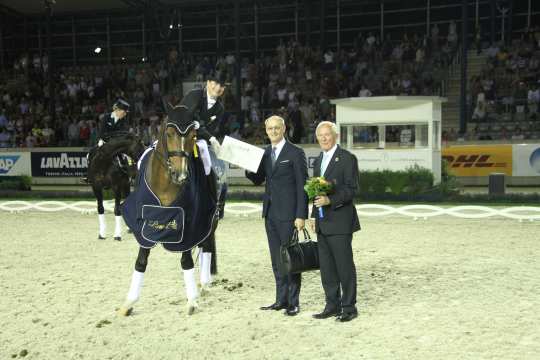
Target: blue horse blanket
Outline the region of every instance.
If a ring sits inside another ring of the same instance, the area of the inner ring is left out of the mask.
[[[122,205],[123,217],[127,225],[133,232],[140,246],[144,248],[152,248],[160,243],[166,249],[173,252],[182,252],[190,250],[208,238],[218,217],[216,194],[212,192],[209,182],[214,180],[205,174],[201,159],[191,156],[189,160],[189,177],[175,201],[170,206],[163,206],[157,196],[153,193],[148,184],[145,176],[150,155],[156,149],[150,149],[145,152],[140,160],[140,165],[135,185],[135,191],[130,194]]]

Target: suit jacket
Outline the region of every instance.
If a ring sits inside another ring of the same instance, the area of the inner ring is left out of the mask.
[[[265,190],[262,216],[266,218],[270,218],[281,221],[293,221],[297,218],[306,219],[308,214],[308,205],[307,196],[303,188],[307,178],[307,167],[305,154],[302,149],[286,141],[276,161],[274,168],[272,168],[271,153],[271,145],[266,148],[260,165],[257,173],[252,173],[246,172],[246,175],[254,184],[259,185],[265,182]]]
[[[358,193],[359,176],[357,160],[355,156],[338,145],[336,150],[327,167],[323,175],[325,179],[334,183],[334,192],[328,196],[332,204],[323,207],[323,218],[319,219],[319,210],[313,205],[311,217],[316,218],[316,231],[321,232],[326,235],[345,234],[350,234],[361,229],[354,203],[354,196]],[[321,153],[314,163],[314,177],[321,176],[320,169],[323,154]]]
[[[103,139],[104,141],[108,141],[114,133],[119,132],[128,132],[130,127],[127,118],[125,117],[119,120],[115,123],[114,119],[112,118],[111,114],[106,114],[100,123],[98,139]]]
[[[214,105],[208,110],[208,102],[206,87],[201,89],[193,89],[183,98],[180,104],[187,106],[189,110],[193,115],[193,119],[199,122],[200,126],[197,132],[198,137],[203,139],[208,140],[213,136],[220,138],[224,136],[224,127],[221,120],[224,112],[224,107],[220,99],[217,99]]]

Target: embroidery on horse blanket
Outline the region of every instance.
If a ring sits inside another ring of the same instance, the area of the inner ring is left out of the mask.
[[[158,198],[154,195],[145,178],[148,162],[153,149],[144,153],[140,160],[140,166],[135,185],[135,191],[130,194],[122,206],[123,217],[127,225],[133,232],[140,246],[144,248],[151,248],[160,242],[166,250],[174,252],[183,252],[191,249],[203,241],[210,235],[214,223],[217,219],[218,212],[215,194],[211,194],[208,182],[209,177],[205,176],[202,160],[191,157],[189,161],[189,171],[190,175],[178,197],[170,206],[162,206]]]
[[[141,235],[146,241],[157,243],[177,243],[182,242],[183,238],[184,222],[185,218],[184,211],[181,207],[167,207],[151,205],[142,205],[142,217],[144,221],[141,231]]]

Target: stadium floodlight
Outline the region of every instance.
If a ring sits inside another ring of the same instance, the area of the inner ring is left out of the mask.
[[[102,51],[101,46],[100,48],[99,46],[95,48],[94,51],[97,55],[98,54]]]

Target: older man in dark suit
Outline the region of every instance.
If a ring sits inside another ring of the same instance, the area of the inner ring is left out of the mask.
[[[335,185],[332,193],[326,196],[319,196],[315,198],[311,216],[315,218],[314,225],[317,235],[320,263],[320,273],[326,299],[326,306],[321,313],[312,316],[317,319],[323,319],[336,316],[338,321],[347,322],[357,317],[356,300],[356,272],[352,250],[352,234],[360,229],[360,224],[354,204],[354,197],[358,189],[358,167],[356,157],[336,144],[338,134],[335,123],[324,121],[319,124],[316,130],[317,139],[323,151],[314,163],[314,176],[322,176]]]
[[[272,144],[266,149],[257,173],[246,172],[246,176],[257,186],[266,181],[263,208],[263,214],[270,252],[272,266],[276,284],[276,296],[275,301],[272,305],[260,307],[264,310],[277,310],[286,309],[285,314],[292,316],[299,314],[299,295],[301,283],[301,274],[281,275],[278,267],[279,261],[280,246],[289,242],[292,236],[294,229],[303,230],[308,212],[307,197],[303,187],[307,178],[307,169],[305,153],[302,149],[290,143],[284,138],[285,130],[285,124],[284,119],[278,116],[272,116],[265,121],[266,132]]]

